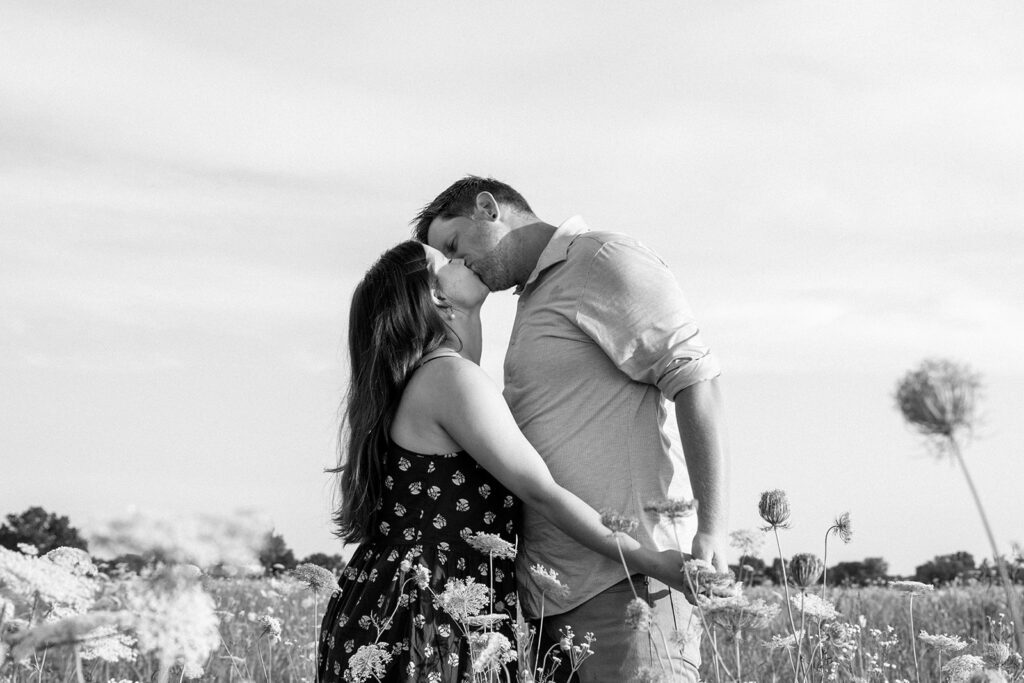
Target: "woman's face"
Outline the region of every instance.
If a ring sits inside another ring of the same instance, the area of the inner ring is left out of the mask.
[[[428,266],[437,278],[441,294],[453,305],[461,309],[471,309],[480,306],[490,291],[477,276],[475,273],[466,267],[461,259],[449,260],[438,250],[423,244]]]

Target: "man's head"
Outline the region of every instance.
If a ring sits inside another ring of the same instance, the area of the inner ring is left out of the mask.
[[[515,240],[508,237],[516,227],[538,220],[526,200],[513,188],[497,180],[472,176],[468,176],[454,183],[420,211],[413,221],[415,238],[437,249],[449,258],[462,258],[467,266],[494,292],[507,289],[517,284],[515,272],[521,270]]]

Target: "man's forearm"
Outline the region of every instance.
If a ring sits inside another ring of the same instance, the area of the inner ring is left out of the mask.
[[[728,533],[728,462],[723,413],[723,404],[720,387],[717,379],[700,382],[680,391],[675,397],[675,411],[693,495],[699,501],[698,516],[698,533],[721,537]]]

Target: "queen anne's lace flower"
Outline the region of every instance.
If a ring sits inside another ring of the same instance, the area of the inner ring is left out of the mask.
[[[318,593],[327,592],[332,592],[338,590],[339,586],[336,578],[330,570],[311,563],[305,563],[297,565],[291,575],[311,590]]]
[[[800,593],[802,594],[790,596],[790,601],[797,610],[802,610],[805,615],[810,618],[823,621],[830,621],[838,618],[839,613],[831,602],[811,593]]]
[[[628,534],[635,530],[639,524],[637,519],[623,514],[615,510],[605,509],[600,511],[602,524],[612,531],[612,535],[620,533]]]
[[[934,591],[934,586],[916,581],[894,581],[889,583],[889,588],[901,592],[908,593],[912,595],[918,595]]]
[[[625,623],[631,629],[637,631],[646,632],[650,630],[652,621],[651,608],[645,600],[639,598],[635,598],[627,604]]]
[[[65,614],[85,612],[92,604],[99,585],[90,577],[76,573],[46,557],[34,557],[0,547],[0,584],[3,584],[11,597],[19,596],[23,599],[31,600],[37,597],[48,604],[66,607]]]
[[[259,626],[263,627],[260,636],[266,634],[270,640],[276,641],[280,641],[282,632],[282,628],[281,619],[267,615],[262,615],[259,620]]]
[[[984,662],[981,657],[974,655],[967,654],[955,657],[948,662],[942,667],[942,671],[948,678],[951,683],[964,683],[973,673],[983,670],[984,666]]]
[[[967,647],[967,643],[956,635],[934,634],[928,634],[927,631],[922,630],[919,635],[919,639],[925,644],[938,650],[943,654],[950,654],[958,652]]]
[[[646,511],[650,511],[671,519],[675,519],[692,516],[697,513],[698,507],[698,501],[695,499],[690,500],[680,499],[667,499],[660,501],[653,501],[643,508]]]
[[[113,626],[103,626],[87,634],[83,640],[83,646],[81,650],[81,657],[86,660],[97,659],[108,662],[133,661],[137,655],[135,648],[136,639],[130,635],[120,632]]]
[[[762,492],[759,504],[759,513],[762,518],[768,525],[768,529],[780,527],[784,528],[788,526],[788,521],[791,513],[787,496],[785,491],[778,489]]]
[[[557,572],[547,568],[539,564],[535,564],[529,568],[534,581],[542,593],[549,593],[565,597],[569,595],[569,587],[557,580]]]
[[[348,669],[344,672],[344,680],[351,683],[363,683],[370,680],[380,680],[385,674],[387,664],[392,660],[392,655],[388,652],[385,644],[376,643],[369,645],[363,645],[350,657]]]
[[[517,655],[508,638],[503,634],[496,632],[485,632],[483,633],[471,633],[469,637],[470,647],[473,654],[472,667],[475,674],[482,674],[498,670],[505,664],[516,660]]]
[[[467,618],[479,614],[488,603],[488,587],[476,582],[471,578],[464,579],[448,579],[443,592],[435,597],[434,605],[445,611],[457,621],[463,621]]]
[[[514,560],[516,556],[516,547],[496,534],[478,532],[466,539],[469,545],[480,552],[490,554],[496,557],[504,559]]]

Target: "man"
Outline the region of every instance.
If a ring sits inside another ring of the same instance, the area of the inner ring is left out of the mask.
[[[654,253],[627,235],[590,231],[577,216],[556,227],[540,220],[517,190],[496,180],[467,176],[444,191],[414,218],[415,236],[453,258],[461,258],[493,292],[515,287],[520,299],[505,361],[504,395],[522,431],[545,460],[555,480],[598,510],[612,510],[640,520],[634,535],[642,544],[660,549],[677,547],[678,538],[692,539],[691,554],[725,570],[726,501],[726,458],[717,362],[703,342],[691,312],[671,272]],[[595,653],[579,671],[581,683],[629,681],[643,665],[658,668],[664,641],[625,627],[624,616],[633,592],[621,566],[579,545],[538,515],[526,509],[517,567],[523,611],[536,619],[543,608],[545,637],[558,643],[560,628],[570,625],[577,634],[595,633]],[[632,584],[652,606],[654,617],[668,639],[673,631],[693,630],[690,605],[654,579],[633,576]],[[649,503],[678,496],[686,474],[699,507],[696,531],[691,520],[666,520],[645,509]],[[674,680],[698,681],[699,638],[690,638],[682,652],[672,646]],[[536,563],[554,570],[571,591],[568,597],[540,592],[527,569]],[[672,447],[662,428],[667,416],[667,400],[673,401],[684,457]]]

